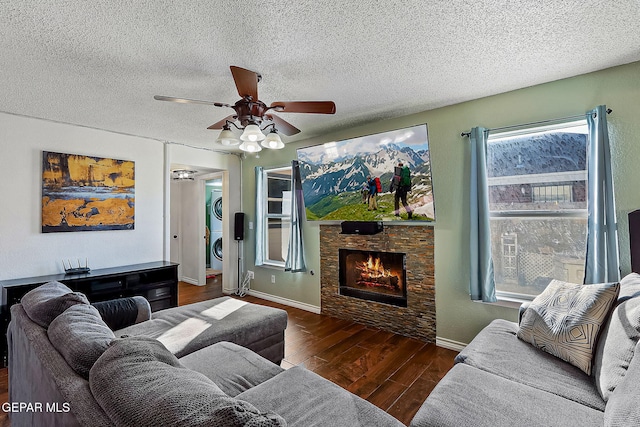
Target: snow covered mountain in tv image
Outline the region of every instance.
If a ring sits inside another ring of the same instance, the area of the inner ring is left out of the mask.
[[[431,176],[431,165],[426,124],[408,128],[300,149],[298,151],[302,180],[302,187],[308,220],[315,220],[391,221],[402,220],[434,221],[435,217]],[[410,219],[401,202],[397,211],[395,208],[395,194],[389,190],[395,167],[400,163],[410,168],[412,187],[406,198],[412,214]],[[377,196],[377,209],[370,209],[368,195],[364,190],[368,176],[380,178],[382,190]]]

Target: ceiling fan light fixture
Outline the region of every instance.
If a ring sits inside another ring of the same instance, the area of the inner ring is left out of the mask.
[[[231,65],[230,69],[240,98],[234,105],[225,103],[159,95],[155,95],[154,100],[207,105],[234,109],[234,113],[206,128],[210,130],[222,130],[215,142],[224,146],[236,146],[240,144],[240,149],[249,152],[259,152],[263,147],[271,149],[284,149],[284,144],[276,131],[275,126],[278,125],[278,130],[288,136],[297,134],[301,131],[283,119],[271,114],[271,111],[290,113],[334,114],[336,110],[334,101],[284,101],[273,102],[269,106],[258,98],[258,84],[261,80],[261,75],[253,71]],[[239,138],[231,133],[231,126],[239,131],[243,131]],[[273,126],[272,135],[266,135],[270,126]],[[273,122],[261,129],[260,125]],[[262,146],[258,144],[262,142]]]
[[[228,129],[223,129],[217,139],[216,142],[224,146],[233,146],[237,145],[241,142],[240,141],[231,130],[227,128]]]
[[[266,138],[257,124],[251,123],[244,128],[244,131],[240,137],[241,141],[247,141],[254,142],[261,141]]]
[[[273,149],[280,149],[284,148],[284,144],[281,139],[277,132],[274,130],[272,130],[261,143],[262,146],[266,148]]]
[[[173,170],[172,173],[172,178],[173,180],[182,181],[193,181],[195,176],[196,171],[194,170],[183,169],[179,170]]]
[[[245,140],[238,148],[243,151],[250,153],[254,153],[258,152],[262,150],[262,147],[255,141],[251,141]]]

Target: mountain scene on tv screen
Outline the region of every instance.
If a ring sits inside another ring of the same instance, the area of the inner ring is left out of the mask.
[[[389,221],[400,220],[431,221],[435,219],[431,173],[431,164],[426,125],[408,128],[300,149],[298,149],[298,158],[300,165],[305,206],[308,220]],[[395,169],[401,163],[409,168],[411,179],[411,190],[407,194],[407,200],[413,216],[409,219],[407,213],[400,200],[398,212],[395,208],[395,192],[391,192],[391,183]],[[368,197],[365,189],[368,175],[373,179],[379,178],[382,190],[377,196],[377,209],[370,209]]]

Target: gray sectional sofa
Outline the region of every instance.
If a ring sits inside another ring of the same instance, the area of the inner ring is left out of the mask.
[[[600,334],[593,359],[593,371],[590,376],[576,367],[519,339],[517,335],[519,324],[497,319],[480,332],[474,339],[456,358],[456,363],[430,394],[411,423],[411,427],[440,426],[508,427],[517,426],[560,426],[564,427],[611,426],[640,426],[640,343],[640,275],[632,273],[620,282],[619,295]]]
[[[107,326],[118,309],[90,305],[85,296],[71,291],[62,284],[50,283],[28,293],[11,310],[12,318],[8,333],[9,355],[9,399],[12,404],[32,404],[10,414],[12,426],[245,426],[250,427],[289,426],[354,426],[398,427],[404,425],[379,408],[300,366],[285,370],[278,365],[284,356],[284,331],[288,319],[285,311],[225,297],[150,314],[147,301],[138,297],[122,306],[135,307],[135,313],[126,315],[135,323],[115,330]],[[640,426],[640,356],[634,357],[640,350],[640,275],[632,273],[621,281],[600,324],[590,374],[518,338],[520,324],[503,320],[492,321],[456,358],[456,364],[437,385],[412,420],[411,427],[612,426]]]
[[[285,370],[278,365],[283,357],[283,334],[287,321],[287,312],[226,297],[161,311],[149,316],[143,300],[136,299],[137,312],[133,317],[138,323],[113,331],[102,318],[100,308],[91,306],[82,294],[72,292],[62,284],[50,283],[30,292],[11,308],[11,321],[8,333],[9,355],[9,399],[12,404],[32,404],[24,409],[10,413],[12,426],[243,426],[251,427],[284,426],[403,426],[400,422],[375,406],[300,366]]]

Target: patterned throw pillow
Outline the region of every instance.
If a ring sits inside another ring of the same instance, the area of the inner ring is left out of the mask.
[[[533,300],[523,315],[517,337],[577,367],[589,375],[591,374],[593,353],[596,347],[598,335],[602,325],[606,320],[611,308],[617,297],[619,290],[619,283],[584,285],[574,284],[556,280],[552,280],[545,290]]]

